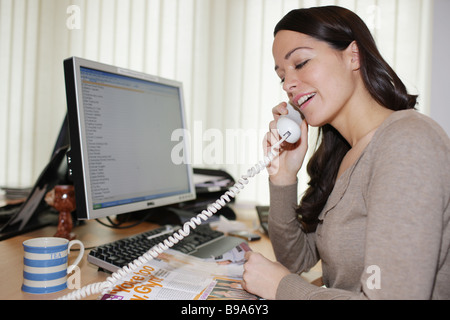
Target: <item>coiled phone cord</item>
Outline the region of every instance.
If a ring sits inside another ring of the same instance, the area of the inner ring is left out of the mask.
[[[194,229],[204,221],[208,219],[223,207],[242,190],[249,181],[248,179],[253,177],[259,173],[271,163],[275,157],[279,156],[279,146],[291,135],[288,131],[270,150],[267,156],[261,161],[248,170],[246,175],[244,175],[218,199],[195,217],[184,223],[183,227],[163,241],[126,266],[120,269],[115,272],[103,282],[93,283],[59,298],[59,300],[78,300],[94,294],[107,293],[125,276],[154,258],[156,258],[162,253],[170,248],[182,240],[190,234],[190,230]]]

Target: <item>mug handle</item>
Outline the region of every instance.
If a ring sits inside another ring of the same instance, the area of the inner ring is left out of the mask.
[[[77,244],[80,246],[80,250],[79,254],[74,263],[70,265],[67,269],[67,274],[70,274],[79,263],[81,260],[84,254],[84,246],[82,242],[78,240],[71,240],[68,245],[68,254],[70,253],[70,249],[73,245]]]

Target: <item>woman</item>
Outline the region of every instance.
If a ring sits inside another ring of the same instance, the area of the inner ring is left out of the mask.
[[[349,10],[334,6],[295,10],[287,14],[275,27],[273,49],[276,72],[281,79],[290,102],[299,109],[304,119],[301,128],[303,137],[296,145],[282,148],[277,164],[269,167],[271,202],[270,206],[269,233],[278,262],[269,261],[257,253],[248,253],[244,267],[243,287],[250,292],[269,299],[450,299],[450,226],[450,141],[442,129],[433,121],[414,110],[417,97],[408,94],[404,85],[395,73],[382,58],[368,29],[362,20]],[[302,165],[307,149],[308,125],[320,128],[321,142],[307,166],[310,178],[309,187],[297,206],[297,174]],[[321,259],[325,289],[306,282],[297,274],[314,266]],[[278,117],[287,113],[286,103],[282,103],[273,109],[274,120],[270,125],[271,132],[264,141],[268,150],[280,137],[274,134]]]

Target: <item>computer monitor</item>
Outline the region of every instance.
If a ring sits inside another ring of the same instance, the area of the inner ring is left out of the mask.
[[[73,57],[64,61],[64,66],[70,138],[70,149],[68,153],[69,173],[75,187],[77,219],[92,219],[149,209],[192,200],[196,198],[193,171],[190,161],[182,83],[84,59]]]

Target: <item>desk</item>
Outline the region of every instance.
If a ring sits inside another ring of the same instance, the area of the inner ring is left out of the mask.
[[[0,293],[0,300],[32,300],[55,299],[72,291],[68,289],[52,294],[39,295],[31,294],[22,292],[21,287],[23,279],[23,249],[22,244],[25,240],[36,237],[52,236],[56,231],[56,227],[45,227],[45,228],[14,237],[0,242],[0,284],[1,288]],[[81,286],[83,287],[88,284],[98,282],[104,282],[110,274],[98,271],[97,267],[87,262],[87,255],[91,249],[99,245],[153,229],[158,225],[145,222],[129,229],[113,229],[103,226],[95,221],[87,221],[84,225],[79,226],[74,229],[78,240],[82,241],[86,249],[84,256],[79,265],[81,272]],[[261,236],[261,240],[248,243],[254,252],[259,252],[271,260],[275,260],[273,250],[269,239],[265,234],[258,232]],[[252,209],[239,208],[235,210],[239,221],[246,223],[251,228],[259,223],[257,219],[256,210]],[[319,264],[308,273],[302,275],[309,281],[313,281],[321,276],[321,269]],[[78,252],[72,251],[69,256],[69,262],[74,260]],[[97,299],[94,295],[88,299]]]

